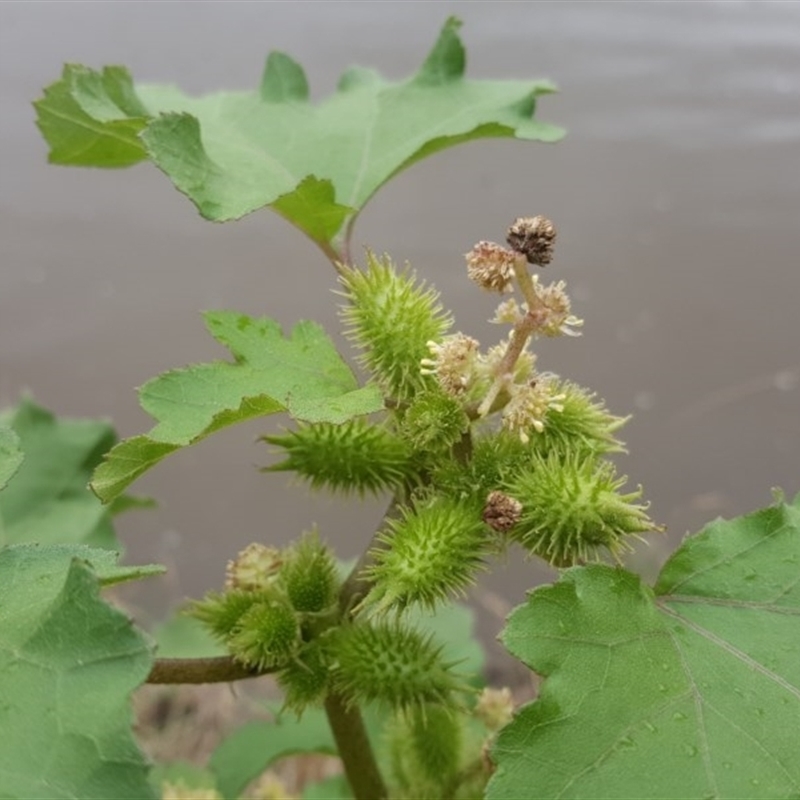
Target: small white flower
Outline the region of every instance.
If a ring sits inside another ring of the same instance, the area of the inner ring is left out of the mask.
[[[426,344],[433,358],[421,359],[421,372],[426,375],[435,374],[443,389],[449,394],[456,396],[463,393],[475,377],[479,351],[479,342],[473,338],[460,333],[444,338],[441,344],[431,341]]]
[[[516,324],[522,317],[524,312],[520,308],[517,302],[514,298],[508,298],[500,303],[495,312],[495,316],[489,321],[499,324]]]
[[[531,428],[538,433],[543,433],[547,414],[551,411],[562,412],[564,408],[562,403],[566,398],[566,394],[553,394],[550,382],[540,380],[524,385],[516,385],[512,387],[512,397],[503,411],[503,426],[510,431],[518,431],[520,439],[524,444],[530,441],[529,432]]]

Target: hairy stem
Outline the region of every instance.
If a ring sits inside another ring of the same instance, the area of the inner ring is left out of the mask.
[[[255,670],[236,661],[230,656],[202,658],[166,658],[156,659],[145,682],[153,684],[197,684],[227,682],[256,677],[273,672],[275,669]]]
[[[383,800],[389,795],[377,765],[360,711],[355,707],[349,707],[339,693],[330,693],[325,700],[324,707],[344,768],[345,773],[356,800]]]
[[[340,250],[334,245],[328,242],[322,242],[314,240],[327,259],[330,261],[337,273],[341,274],[341,269],[340,264],[345,263]]]
[[[356,800],[381,800],[389,795],[377,765],[374,752],[368,738],[360,710],[354,706],[348,706],[343,697],[335,692],[327,696],[324,707],[346,775]],[[381,524],[342,585],[339,596],[339,608],[342,619],[346,619],[371,590],[371,581],[363,575],[373,561],[375,550],[386,545],[379,541],[378,534],[385,520],[396,514],[401,499],[396,493],[388,507]]]

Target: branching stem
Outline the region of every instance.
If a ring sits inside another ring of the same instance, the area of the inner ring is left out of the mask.
[[[540,303],[533,280],[528,272],[526,258],[519,254],[515,266],[515,277],[529,310],[513,326],[505,352],[497,367],[494,381],[486,396],[478,408],[477,413],[479,417],[485,417],[494,407],[495,401],[513,380],[517,362],[523,351],[531,335],[539,326],[538,312]]]
[[[260,670],[253,669],[236,661],[230,656],[202,658],[166,658],[156,659],[145,682],[152,684],[196,684],[228,682],[261,676],[276,671],[272,669]]]

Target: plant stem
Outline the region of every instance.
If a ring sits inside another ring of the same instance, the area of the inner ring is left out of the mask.
[[[513,326],[505,352],[496,369],[494,381],[487,394],[477,410],[478,417],[484,417],[492,410],[498,397],[513,380],[517,362],[531,335],[538,328],[537,312],[540,302],[536,293],[535,284],[528,271],[526,259],[518,254],[515,266],[515,276],[528,307],[527,313],[520,319]]]
[[[377,765],[360,711],[355,707],[348,707],[343,697],[334,691],[326,697],[324,707],[344,768],[345,773],[356,800],[383,800],[389,795]]]
[[[387,520],[399,516],[399,508],[401,501],[401,494],[407,494],[408,490],[398,493],[393,497],[372,539],[361,555],[342,585],[339,595],[339,608],[343,617],[348,617],[352,612],[367,595],[372,587],[372,582],[365,576],[365,572],[373,563],[375,553],[386,548],[386,544],[379,539],[379,533]]]
[[[203,658],[166,658],[156,659],[145,682],[153,684],[195,684],[227,682],[256,677],[274,672],[273,669],[255,670],[236,661],[230,656]]]
[[[349,705],[340,694],[333,692],[326,697],[324,707],[348,781],[357,800],[382,800],[388,796],[360,711],[357,707]],[[234,681],[263,675],[276,671],[271,669],[259,670],[246,667],[228,656],[210,658],[156,659],[146,683],[159,684],[195,684]],[[377,531],[341,588],[339,599],[339,617],[343,620],[350,616],[352,610],[366,595],[371,587],[369,579],[363,577],[363,570],[372,562],[374,549],[381,546]],[[396,512],[401,498],[395,496],[387,509],[384,519],[392,517]]]
[[[334,691],[327,696],[324,707],[347,778],[356,800],[381,800],[389,795],[379,771],[372,746],[368,738],[360,710],[355,706],[348,706],[343,697]],[[385,512],[383,520],[342,586],[339,595],[339,610],[342,619],[347,619],[371,588],[370,580],[364,577],[364,570],[372,563],[375,549],[386,546],[379,541],[378,534],[385,520],[396,514],[401,498],[396,494]]]

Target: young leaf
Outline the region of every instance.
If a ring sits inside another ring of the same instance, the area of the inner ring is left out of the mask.
[[[383,400],[376,386],[359,387],[352,372],[339,355],[330,339],[321,327],[311,322],[299,322],[285,339],[279,324],[267,318],[256,319],[232,312],[207,312],[204,317],[212,335],[229,349],[235,358],[235,363],[218,361],[170,371],[146,383],[140,390],[140,404],[158,423],[148,435],[133,437],[114,447],[94,474],[91,486],[101,500],[106,503],[118,496],[129,484],[172,452],[193,444],[222,428],[257,417],[287,410],[294,419],[312,422],[341,422],[382,409]]]
[[[529,140],[556,141],[564,134],[560,129],[533,119],[537,97],[555,90],[547,81],[477,81],[464,78],[465,52],[457,33],[459,21],[447,20],[433,49],[415,76],[393,84],[371,71],[353,68],[342,74],[336,93],[319,105],[310,105],[306,78],[301,67],[285,54],[270,54],[259,89],[246,92],[220,92],[197,99],[171,87],[135,86],[125,69],[111,66],[100,73],[78,66],[67,66],[61,79],[49,87],[36,105],[39,126],[50,147],[50,161],[81,166],[126,166],[149,157],[197,207],[203,217],[219,221],[238,218],[265,206],[271,206],[324,247],[389,178],[430,154],[461,143],[488,137],[513,137]]]
[[[23,399],[16,408],[3,414],[4,423],[16,433],[25,459],[0,495],[0,545],[34,541],[46,543],[81,543],[117,551],[120,547],[113,530],[111,510],[103,507],[86,487],[92,471],[115,440],[114,431],[108,423],[90,420],[61,420],[29,399]]]
[[[502,638],[509,650],[546,679],[537,701],[525,707],[501,733],[492,756],[498,768],[488,787],[487,798],[618,797],[657,798],[768,798],[796,796],[800,790],[798,723],[800,716],[800,494],[792,504],[780,504],[735,520],[715,522],[685,542],[665,565],[653,592],[627,571],[598,565],[567,570],[557,584],[538,589],[511,615]]]
[[[84,558],[74,557],[62,549],[11,546],[0,550],[0,728],[0,793],[5,797],[34,798],[130,798],[136,800],[155,797],[147,779],[148,767],[130,732],[132,716],[128,703],[130,692],[145,680],[152,664],[151,647],[125,616],[99,599],[99,578]],[[95,562],[107,559],[102,551],[92,551]],[[107,563],[98,572],[108,571]]]
[[[58,164],[114,168],[130,166],[148,157],[139,136],[151,117],[136,95],[129,72],[121,67],[105,67],[100,73],[79,65],[65,65],[61,79],[44,90],[44,98],[34,104],[37,111],[37,125],[50,146],[49,161]]]

